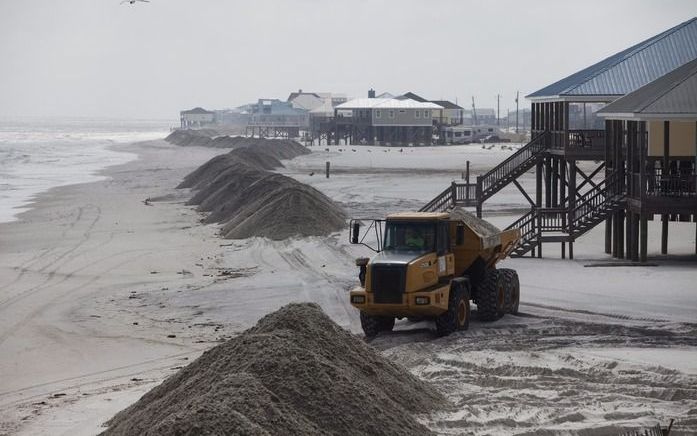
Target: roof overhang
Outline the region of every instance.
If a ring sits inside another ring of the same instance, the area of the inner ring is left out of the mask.
[[[555,96],[546,96],[534,97],[526,96],[527,99],[535,103],[560,102],[575,102],[582,103],[580,102],[595,103],[606,103],[614,101],[623,95],[557,95]]]
[[[662,120],[669,121],[673,120],[680,121],[697,121],[697,113],[668,113],[652,114],[630,113],[605,113],[598,111],[596,115],[607,119],[641,121],[649,121]]]

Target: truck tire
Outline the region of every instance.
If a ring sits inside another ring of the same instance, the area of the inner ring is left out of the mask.
[[[394,317],[382,317],[369,315],[362,312],[360,312],[360,319],[362,328],[366,337],[368,338],[372,338],[382,331],[390,331],[393,329],[395,321]]]
[[[477,288],[477,306],[479,318],[484,321],[493,321],[502,317],[505,312],[505,287],[503,275],[497,270],[492,268],[487,271],[484,278]]]
[[[505,313],[518,314],[520,292],[520,288],[519,279],[516,271],[511,269],[499,269],[500,273],[503,274],[506,289],[505,300],[506,301],[505,308]]]
[[[448,310],[444,313],[436,317],[435,322],[438,336],[446,336],[458,330],[467,330],[469,326],[470,316],[470,304],[469,297],[466,292],[459,283],[453,283],[450,293],[448,304]]]

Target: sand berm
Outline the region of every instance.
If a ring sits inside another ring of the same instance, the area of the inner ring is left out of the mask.
[[[426,435],[432,433],[417,421],[416,416],[447,405],[446,400],[430,386],[382,356],[370,346],[337,325],[314,303],[288,305],[264,317],[254,326],[234,338],[207,351],[200,357],[147,393],[137,402],[113,417],[103,435],[302,435]]]
[[[190,188],[196,193],[187,204],[198,206],[198,211],[207,212],[205,223],[222,223],[221,234],[224,238],[241,239],[257,236],[280,240],[295,236],[323,236],[345,228],[346,213],[328,197],[317,190],[294,179],[271,171],[284,166],[281,161],[309,153],[308,149],[291,140],[232,137],[227,136],[210,138],[200,131],[178,131],[168,136],[167,140],[178,145],[187,146],[191,145],[234,148],[231,152],[214,157],[185,178],[178,188]]]

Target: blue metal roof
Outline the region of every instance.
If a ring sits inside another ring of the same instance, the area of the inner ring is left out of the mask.
[[[537,91],[527,96],[526,98],[604,96],[622,96],[697,58],[697,16],[655,36]]]
[[[601,109],[598,114],[612,118],[641,117],[671,116],[676,117],[684,116],[697,117],[697,58],[652,82],[618,99]]]

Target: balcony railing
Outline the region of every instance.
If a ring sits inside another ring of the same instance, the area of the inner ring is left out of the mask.
[[[605,145],[605,130],[579,130],[559,131],[549,131],[549,135],[546,139],[546,147],[555,150],[561,150],[573,152],[603,152]],[[533,137],[538,133],[542,133],[542,131],[533,131]]]
[[[646,175],[643,189],[647,197],[697,197],[697,174],[693,173],[680,173],[663,175],[661,169],[657,169]],[[639,173],[634,173],[629,176],[633,184],[628,189],[630,196],[636,198],[640,197],[642,189],[641,182],[641,178]]]
[[[570,130],[569,133],[568,148],[579,149],[602,149],[605,145],[605,130]]]
[[[697,197],[697,175],[693,174],[673,174],[663,175],[659,173],[646,176],[647,182],[647,196],[674,197]]]

